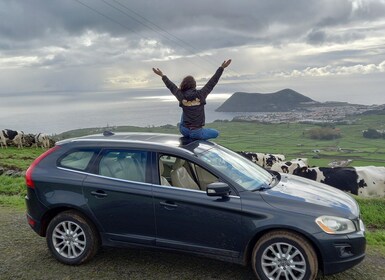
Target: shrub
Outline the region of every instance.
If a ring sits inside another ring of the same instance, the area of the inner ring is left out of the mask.
[[[375,129],[370,128],[364,131],[363,132],[363,137],[372,139],[376,139],[383,138],[384,134],[380,132]]]
[[[312,129],[308,132],[309,138],[313,139],[322,140],[333,140],[341,137],[341,134],[339,129],[328,127],[322,127],[318,128],[314,128]]]

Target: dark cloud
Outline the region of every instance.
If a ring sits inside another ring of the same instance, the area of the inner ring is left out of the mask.
[[[18,1],[7,0],[0,3],[0,16],[1,20],[0,29],[0,48],[6,50],[30,46],[37,46],[43,42],[55,44],[60,44],[60,38],[81,35],[87,30],[91,30],[97,33],[107,33],[114,37],[127,36],[133,40],[148,39],[156,39],[176,49],[185,49],[185,43],[195,46],[199,49],[215,48],[252,43],[287,40],[309,34],[307,39],[311,42],[317,42],[331,37],[323,35],[322,27],[347,24],[351,21],[363,21],[383,16],[385,12],[385,3],[377,1],[319,1],[315,0],[279,1],[257,1],[253,0],[243,1],[237,1],[227,0],[219,2],[215,1],[199,0],[189,2],[168,0],[159,1],[151,0],[138,1],[124,0],[40,0]],[[290,32],[280,32],[274,29],[279,28],[290,27]]]
[[[313,29],[307,34],[306,38],[306,42],[312,45],[321,45],[325,43],[339,43],[341,44],[350,42],[363,39],[365,38],[365,34],[354,32],[349,31],[342,34],[336,34],[332,32],[327,32],[323,30],[316,30]]]
[[[318,30],[311,30],[309,34],[307,36],[307,42],[311,44],[320,44],[324,43],[327,37],[324,31]]]
[[[308,65],[321,67],[327,64],[350,63],[378,64],[384,56],[384,50],[374,42],[371,47],[360,47],[355,56],[349,52],[351,45],[381,32],[381,20],[372,25],[375,19],[385,18],[385,1],[333,0],[273,0],[245,0],[241,1],[225,0],[197,0],[193,1],[157,0],[31,0],[25,1],[3,0],[0,4],[0,67],[6,72],[0,80],[0,92],[11,86],[21,91],[20,77],[34,89],[53,90],[93,90],[103,87],[106,80],[115,82],[125,86],[130,83],[145,84],[147,80],[156,80],[148,71],[154,61],[161,67],[166,64],[173,75],[179,73],[182,64],[183,71],[206,76],[224,55],[232,55],[238,59],[238,64],[231,67],[243,70],[237,72],[240,80],[259,71],[285,71],[290,72],[294,69],[305,69]],[[315,48],[335,44],[346,45],[346,52],[339,49],[316,52]],[[294,44],[302,45],[303,55],[289,47]],[[195,58],[198,52],[203,58]]]

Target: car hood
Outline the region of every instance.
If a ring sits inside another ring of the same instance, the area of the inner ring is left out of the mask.
[[[349,195],[333,187],[297,176],[285,174],[280,174],[281,178],[278,184],[272,188],[267,189],[260,193],[265,201],[272,206],[284,210],[298,212],[315,216],[324,215],[333,215],[353,219],[359,217],[359,208],[357,202]]]

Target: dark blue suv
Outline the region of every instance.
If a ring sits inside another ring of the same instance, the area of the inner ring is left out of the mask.
[[[245,265],[250,263],[257,277],[261,279],[314,279],[320,269],[324,274],[337,273],[358,264],[365,256],[364,226],[360,218],[359,208],[355,200],[347,194],[326,185],[290,175],[269,172],[234,152],[214,143],[206,141],[192,141],[176,135],[141,133],[112,134],[96,135],[62,141],[35,160],[26,173],[27,194],[26,198],[28,222],[35,232],[46,237],[48,246],[54,257],[65,264],[80,264],[92,258],[100,246],[139,246],[187,252]]]

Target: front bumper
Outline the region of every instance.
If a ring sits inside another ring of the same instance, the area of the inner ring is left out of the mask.
[[[348,269],[356,265],[362,261],[365,257],[366,241],[365,236],[363,231],[362,231],[351,234],[338,236],[339,235],[331,235],[324,233],[319,233],[317,237],[320,243],[320,247],[322,257],[322,261],[321,266],[324,275],[328,275],[338,273]]]

